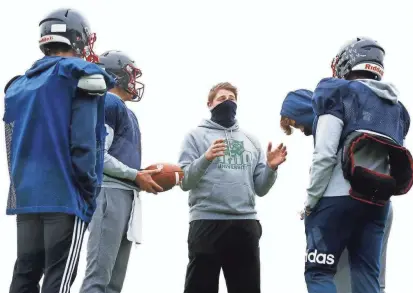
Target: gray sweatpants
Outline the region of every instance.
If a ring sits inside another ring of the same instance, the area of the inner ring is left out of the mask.
[[[335,282],[337,290],[337,293],[351,293],[351,282],[348,252],[346,248],[341,256],[338,264],[337,271],[335,278]],[[381,255],[381,259],[380,283],[381,293],[385,293],[385,286],[386,264],[386,260],[387,248],[388,240],[392,224],[393,218],[393,211],[392,204],[390,204],[388,217],[385,228]]]
[[[117,293],[121,292],[126,273],[132,243],[126,239],[128,224],[133,202],[133,191],[113,188],[104,187],[101,191],[97,199],[97,207],[89,227],[90,232],[87,247],[87,264],[86,273],[81,288],[80,293]]]

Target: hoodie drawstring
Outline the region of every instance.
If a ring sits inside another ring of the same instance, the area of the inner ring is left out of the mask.
[[[229,153],[231,157],[232,156],[231,151],[231,145],[229,139],[228,134],[226,130],[224,130],[225,136],[227,141]],[[232,133],[232,129],[231,128],[230,133],[231,138],[233,137]]]

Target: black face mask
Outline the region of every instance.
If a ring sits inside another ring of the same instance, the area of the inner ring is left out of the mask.
[[[228,128],[234,125],[235,123],[235,119],[237,107],[236,103],[230,100],[227,100],[214,107],[211,111],[211,120],[216,123],[224,127]]]

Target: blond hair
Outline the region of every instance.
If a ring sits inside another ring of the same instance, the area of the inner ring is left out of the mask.
[[[288,135],[291,135],[293,131],[293,127],[297,127],[296,121],[292,119],[282,116],[281,117],[280,122],[280,126],[284,132]]]

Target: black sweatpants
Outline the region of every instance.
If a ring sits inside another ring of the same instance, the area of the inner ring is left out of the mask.
[[[23,214],[17,215],[17,259],[14,267],[14,271],[9,293],[40,293],[39,282],[44,274],[44,276],[41,293],[66,293],[70,292],[70,288],[74,281],[77,271],[78,261],[86,225],[81,219],[75,216],[62,213],[41,213],[37,214]]]
[[[197,220],[191,222],[190,225],[188,238],[189,262],[187,269],[184,293],[217,293],[219,289],[219,279],[221,267],[225,278],[228,293],[260,293],[260,260],[259,243],[262,233],[262,229],[258,220]]]

